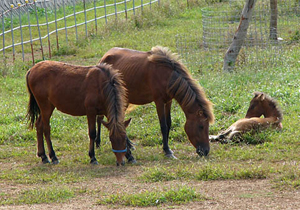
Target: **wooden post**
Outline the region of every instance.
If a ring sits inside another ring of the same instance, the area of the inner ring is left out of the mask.
[[[246,37],[248,28],[252,14],[256,1],[257,0],[247,0],[242,12],[241,18],[240,19],[240,23],[234,35],[232,43],[228,49],[225,55],[223,69],[224,72],[229,72],[233,71],[237,57]]]

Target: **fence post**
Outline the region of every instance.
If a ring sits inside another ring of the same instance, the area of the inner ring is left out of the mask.
[[[141,0],[141,12],[143,15],[143,0]]]
[[[15,60],[15,52],[14,39],[14,35],[13,31],[14,33],[13,26],[13,11],[14,5],[13,4],[9,5],[11,6],[11,10],[10,8],[11,14],[11,30],[12,40],[13,54],[13,63]]]
[[[63,6],[64,19],[65,29],[66,41],[66,45],[68,45],[68,41],[67,28],[66,18],[65,9],[65,2],[66,1],[62,0]]]
[[[55,18],[55,24],[56,38],[57,46],[57,50],[59,50],[59,44],[58,35],[58,31],[57,27],[58,29],[57,24],[57,0],[54,0],[54,4]]]
[[[36,5],[36,0],[33,0],[34,4],[34,7],[36,15],[37,25],[39,37],[40,44],[41,46],[42,58],[44,61],[45,58],[44,57],[43,46],[41,36],[39,23],[37,10]]]
[[[135,0],[133,0],[133,13],[135,16]]]
[[[24,58],[24,48],[23,37],[22,28],[21,13],[20,15],[21,11],[20,9],[21,4],[19,3],[18,4],[19,21],[20,27],[21,43],[22,51],[22,55],[23,63],[25,59]]]
[[[51,44],[50,40],[49,27],[48,18],[47,11],[46,0],[44,0],[44,4],[45,14],[47,29],[48,43],[49,56],[51,60],[52,55],[51,57]]]
[[[94,6],[95,20],[95,29],[97,35],[97,18],[96,5],[96,0],[94,0]]]
[[[75,2],[74,1],[76,0],[72,0],[73,6],[74,17],[75,23],[76,38],[76,41],[78,41],[78,35],[77,24],[76,13],[75,6]]]
[[[117,21],[117,9],[116,0],[114,0],[115,14],[115,18]]]
[[[5,51],[5,33],[4,18],[4,13],[2,10],[2,29],[3,35],[2,33],[3,38],[2,36],[3,42],[3,52],[4,64],[6,64]]]
[[[28,4],[28,0],[25,1],[27,10],[28,24],[29,32],[30,36],[30,40],[31,50],[33,65],[35,64],[34,53],[33,49],[32,36],[31,28],[30,17]]]
[[[85,21],[85,29],[86,39],[88,37],[87,28],[87,21],[86,8],[85,0],[83,0],[84,11]]]
[[[107,15],[106,4],[106,0],[104,0],[104,4],[105,16],[105,21],[107,25]]]
[[[125,7],[125,15],[126,21],[128,17],[127,16],[127,0],[124,1]]]

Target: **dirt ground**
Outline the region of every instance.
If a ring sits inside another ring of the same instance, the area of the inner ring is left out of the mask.
[[[73,209],[128,209],[179,209],[260,209],[300,209],[300,190],[279,190],[274,187],[270,180],[249,180],[203,181],[192,181],[190,182],[174,181],[159,183],[135,183],[137,182],[128,183],[128,180],[114,177],[114,183],[118,183],[126,189],[126,191],[154,188],[170,187],[178,185],[185,185],[193,187],[199,193],[205,196],[207,199],[203,201],[187,203],[188,204],[171,206],[164,205],[156,207],[141,208],[137,207],[107,206],[97,205],[97,195],[77,197],[63,203],[27,205],[11,206],[0,206],[0,209],[41,209],[45,210],[62,209],[66,210]],[[111,192],[121,190],[113,187],[107,179],[101,178],[92,182],[81,183],[80,185],[84,185],[87,189]],[[0,188],[6,187],[9,191],[9,186],[0,183]]]

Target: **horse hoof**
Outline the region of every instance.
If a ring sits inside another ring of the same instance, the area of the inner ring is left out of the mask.
[[[128,163],[131,164],[136,164],[138,162],[134,159],[130,160],[128,160]]]
[[[59,164],[59,160],[57,158],[56,160],[52,160],[52,164],[55,165]]]
[[[94,159],[90,161],[90,164],[94,165],[98,165],[99,164],[97,160],[95,159]]]
[[[125,166],[125,161],[123,161],[120,163],[116,162],[116,166],[119,167],[121,164],[121,166]]]
[[[177,159],[176,155],[175,157],[172,153],[170,154],[165,154],[165,157],[172,159]]]
[[[47,157],[44,159],[42,159],[42,163],[45,164],[46,164],[50,163],[49,159]]]

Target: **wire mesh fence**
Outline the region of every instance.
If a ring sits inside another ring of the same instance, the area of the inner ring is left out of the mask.
[[[176,43],[177,49],[187,64],[194,69],[212,68],[221,70],[223,65],[224,56],[233,39],[235,32],[239,26],[242,10],[244,5],[244,1],[235,0],[237,1],[229,1],[202,9],[202,18],[203,34],[178,34],[176,37]],[[282,52],[282,47],[292,39],[300,31],[300,1],[296,0],[292,0],[278,1],[277,10],[277,34],[278,40],[270,39],[270,34],[272,29],[270,26],[271,22],[271,18],[270,0],[257,1],[249,27],[247,31],[247,35],[242,48],[238,56],[236,64],[236,68],[242,67],[246,65],[259,62],[265,65],[276,65],[282,62],[283,56],[281,56]]]
[[[137,10],[143,10],[144,7],[161,2],[158,0],[38,0],[22,0],[23,4],[19,3],[15,6],[15,1],[11,0],[9,10],[2,10],[0,14],[0,39],[3,43],[0,46],[0,53],[2,53],[4,62],[12,57],[13,62],[20,54],[24,62],[26,54],[31,54],[33,64],[37,59],[45,59],[45,54],[51,58],[53,44],[59,51],[60,43],[68,44],[71,36],[76,38],[75,41],[82,35],[82,31],[87,38],[91,30],[97,35],[99,23],[103,24],[107,24],[109,17],[116,19],[121,15],[127,19],[128,13],[135,14]],[[7,3],[6,1],[1,4],[2,9],[7,8]]]

